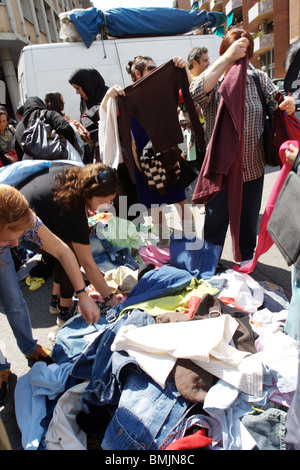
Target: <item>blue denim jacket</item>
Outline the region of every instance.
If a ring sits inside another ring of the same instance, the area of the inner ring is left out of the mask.
[[[185,288],[191,283],[193,276],[185,270],[167,265],[163,265],[161,268],[152,270],[144,274],[138,283],[134,287],[124,302],[120,306],[114,307],[115,312],[118,314],[126,308],[137,304],[149,300],[172,295]]]
[[[138,327],[154,323],[154,319],[146,312],[135,309],[130,314],[126,313],[117,321],[106,328],[74,364],[71,374],[74,378],[90,381],[81,399],[84,411],[88,413],[92,412],[94,407],[108,406],[113,418],[107,427],[103,441],[101,445],[103,449],[108,450],[158,449],[159,447],[183,416],[190,404],[178,392],[172,380],[168,381],[165,389],[161,389],[148,375],[141,371],[135,359],[122,352],[111,352],[111,346],[117,333],[122,325],[133,324]]]
[[[88,337],[98,332],[104,331],[108,326],[108,320],[105,315],[101,315],[97,323],[88,325],[81,315],[74,318],[71,323],[63,326],[58,335],[52,352],[52,356],[56,363],[57,364],[63,364],[67,362],[75,362],[81,355],[84,350],[88,345]]]
[[[101,446],[103,450],[158,450],[170,433],[179,423],[183,419],[191,404],[179,394],[172,379],[167,380],[165,388],[161,389],[147,374],[141,373],[137,370],[128,369],[118,406],[112,418],[107,427]]]

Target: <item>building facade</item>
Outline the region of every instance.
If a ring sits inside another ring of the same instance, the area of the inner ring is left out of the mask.
[[[77,8],[87,8],[91,6],[91,2],[84,0],[0,0],[0,103],[6,107],[11,117],[13,117],[19,102],[18,88],[16,71],[19,56],[23,47],[27,45],[55,42],[59,42],[59,33],[60,25],[59,14]]]
[[[283,78],[286,72],[284,65],[286,53],[290,45],[300,37],[300,4],[299,0],[203,0],[195,1],[191,0],[190,6],[187,4],[189,0],[177,0],[173,2],[175,7],[185,9],[196,8],[200,10],[213,11],[218,11],[226,14],[227,20],[224,25],[224,33],[232,26],[240,26],[252,34],[254,39],[254,56],[251,62],[255,67],[264,70],[272,78]]]

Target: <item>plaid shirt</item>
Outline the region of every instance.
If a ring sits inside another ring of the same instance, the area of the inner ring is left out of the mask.
[[[262,90],[266,97],[267,104],[270,111],[274,111],[278,103],[274,98],[278,92],[278,88],[274,85],[272,81],[265,73],[260,70],[253,71],[248,68],[247,73],[246,92],[245,115],[244,138],[244,145],[243,156],[244,168],[243,181],[247,182],[261,177],[264,171],[264,158],[263,141],[262,137],[264,128],[264,120],[263,109],[253,77],[253,72],[259,76]],[[203,90],[203,82],[204,72],[194,79],[190,86],[190,92],[193,99],[200,104],[203,110],[205,121],[205,140],[207,146],[213,131],[218,108],[220,102],[221,96],[218,91],[221,84],[224,79],[223,75],[210,93],[206,95]]]

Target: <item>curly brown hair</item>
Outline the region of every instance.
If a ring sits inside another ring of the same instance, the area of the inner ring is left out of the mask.
[[[30,208],[26,199],[18,190],[11,186],[4,184],[0,184],[0,230],[9,229],[9,230],[18,231],[25,230],[31,227],[34,223],[34,213]]]
[[[82,207],[88,199],[90,199],[95,196],[105,197],[119,192],[119,184],[117,171],[101,163],[97,163],[95,164],[88,164],[83,167],[73,165],[56,176],[56,185],[52,188],[54,192],[54,201],[58,203],[62,208],[67,209]]]

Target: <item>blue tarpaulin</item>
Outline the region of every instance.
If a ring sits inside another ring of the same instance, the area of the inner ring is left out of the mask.
[[[73,9],[69,14],[71,20],[86,46],[90,47],[91,44],[103,30],[109,35],[116,37],[153,36],[162,36],[183,34],[198,28],[206,24],[210,27],[216,27],[220,25],[221,16],[219,12],[210,12],[194,10],[185,10],[170,8],[148,8],[117,8],[108,10],[105,12],[96,8],[82,9]]]

